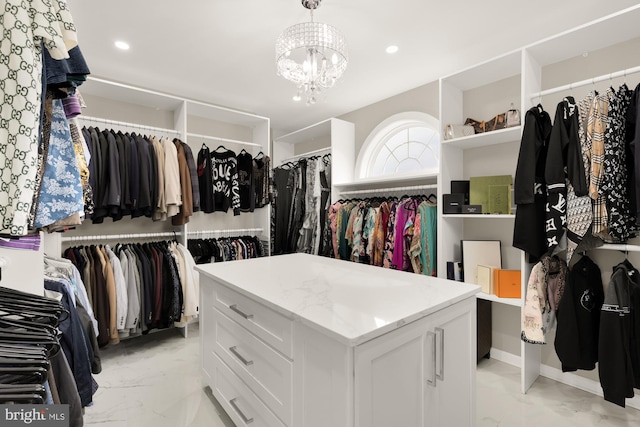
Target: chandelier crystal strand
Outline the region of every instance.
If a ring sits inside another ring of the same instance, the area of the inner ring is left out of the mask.
[[[278,74],[291,81],[297,85],[297,97],[304,94],[309,105],[317,102],[317,97],[324,89],[331,88],[346,70],[348,59],[345,39],[341,32],[334,27],[326,24],[313,21],[313,10],[319,6],[320,0],[302,0],[302,4],[310,10],[311,21],[294,25],[284,30],[277,39],[276,46],[276,60]]]

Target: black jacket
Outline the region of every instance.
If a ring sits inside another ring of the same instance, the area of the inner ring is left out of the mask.
[[[213,188],[212,165],[210,151],[206,145],[204,145],[199,151],[197,157],[197,170],[200,195],[200,208],[203,212],[208,213],[214,212]]]
[[[550,117],[540,106],[530,108],[525,115],[524,126],[514,184],[514,198],[517,205],[513,241],[513,246],[526,252],[533,258],[538,259],[548,250],[545,235],[545,212],[546,196],[545,169],[548,145],[552,127]]]
[[[547,245],[550,251],[557,246],[566,229],[566,205],[567,195],[566,178],[571,183],[577,196],[583,196],[588,194],[580,141],[578,131],[578,108],[573,97],[567,97],[558,104],[550,137],[545,169],[545,178],[547,186]]]
[[[562,363],[563,372],[575,371],[579,369],[588,370],[593,370],[598,359],[598,340],[600,324],[600,315],[604,297],[603,287],[600,269],[589,257],[583,256],[573,267],[569,272],[566,278],[565,289],[556,314],[557,326],[554,345],[558,357]]]
[[[637,337],[640,332],[640,317],[636,312],[640,302],[640,281],[639,272],[626,260],[614,267],[607,290],[601,314],[598,352],[599,364],[599,376],[605,399],[620,406],[625,407],[625,399],[634,397],[633,387],[640,387],[640,364],[639,343]]]

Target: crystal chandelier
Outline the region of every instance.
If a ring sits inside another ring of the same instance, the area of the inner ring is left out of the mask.
[[[303,93],[306,97],[307,104],[314,104],[317,100],[317,96],[326,88],[331,88],[346,70],[348,59],[345,39],[341,32],[334,27],[324,23],[314,22],[313,17],[313,12],[320,4],[321,0],[301,0],[303,6],[310,10],[311,21],[294,25],[284,30],[277,39],[276,48],[276,58],[278,74],[298,85],[298,91],[295,100],[300,100]]]

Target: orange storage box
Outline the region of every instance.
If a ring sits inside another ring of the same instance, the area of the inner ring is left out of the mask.
[[[521,270],[512,270],[496,269],[494,272],[494,291],[497,296],[503,298],[521,298]]]

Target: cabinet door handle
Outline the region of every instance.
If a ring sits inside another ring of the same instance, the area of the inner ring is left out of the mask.
[[[248,320],[253,318],[253,314],[248,314],[239,309],[236,304],[233,304],[229,306],[230,309],[244,318]]]
[[[246,366],[249,366],[253,364],[253,361],[245,358],[238,352],[237,347],[238,346],[233,346],[229,348],[229,351],[239,360]]]
[[[427,379],[427,384],[436,388],[436,336],[434,332],[428,331],[427,333],[427,337],[431,345],[432,363],[430,375]]]
[[[445,332],[443,328],[437,327],[435,330],[436,336],[440,336],[439,343],[440,341],[440,350],[439,354],[440,358],[440,362],[438,372],[435,377],[441,381],[444,381],[444,347],[445,343],[444,340]]]
[[[248,418],[239,407],[236,402],[237,398],[234,398],[229,401],[230,404],[236,412],[242,419],[245,424],[249,424],[253,422],[254,418]]]

